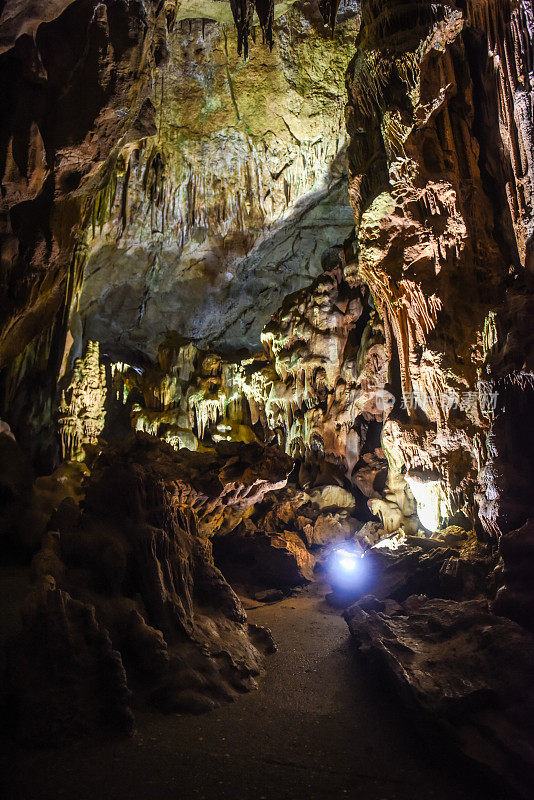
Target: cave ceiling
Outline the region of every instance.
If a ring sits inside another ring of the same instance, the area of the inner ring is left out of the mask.
[[[154,93],[158,133],[121,152],[113,175],[111,194],[100,218],[92,219],[85,234],[85,278],[79,300],[79,318],[75,314],[73,334],[98,341],[115,357],[133,360],[141,355],[153,358],[166,331],[172,328],[200,345],[223,350],[258,349],[260,331],[286,295],[305,286],[319,273],[330,248],[341,245],[354,224],[348,199],[345,160],[344,79],[358,25],[357,8],[347,8],[332,39],[316,6],[307,3],[277,4],[274,23],[276,47],[272,50],[257,43],[246,62],[238,54],[237,31],[217,8],[216,21],[185,18],[188,14],[212,16],[211,6],[229,7],[222,3],[196,4],[179,4],[176,19],[168,36],[169,61],[158,70]],[[285,13],[282,24],[277,19],[282,9]]]

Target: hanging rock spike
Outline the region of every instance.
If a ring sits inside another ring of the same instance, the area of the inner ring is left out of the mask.
[[[330,26],[332,34],[334,32],[339,4],[340,0],[319,0],[319,9],[326,25]]]
[[[238,54],[243,56],[245,60],[248,58],[248,38],[250,34],[251,25],[254,11],[254,7],[249,0],[230,0],[230,4],[238,35]]]
[[[254,0],[254,4],[259,20],[263,35],[264,43],[268,45],[271,50],[273,46],[273,34],[274,12],[274,0]]]

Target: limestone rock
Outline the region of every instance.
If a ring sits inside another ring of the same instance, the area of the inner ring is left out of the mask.
[[[377,448],[374,452],[363,453],[360,460],[356,465],[354,469],[354,484],[362,493],[366,498],[380,498],[386,484],[388,464],[384,453],[381,448]]]
[[[534,554],[534,523],[530,520],[518,530],[509,532],[501,537],[499,547],[504,564],[504,570],[502,575],[503,585],[499,589],[493,605],[494,612],[508,616],[533,631],[534,626],[534,594],[531,578],[531,565]]]
[[[86,483],[86,495],[80,514],[56,513],[54,519],[60,531],[47,533],[32,565],[34,585],[24,617],[22,635],[9,646],[9,686],[19,713],[19,734],[35,745],[50,736],[59,739],[97,727],[108,716],[113,725],[132,722],[129,695],[134,690],[136,703],[151,703],[167,711],[203,711],[252,687],[262,668],[262,651],[273,651],[271,636],[247,625],[243,606],[213,562],[210,540],[197,527],[197,514],[207,530],[209,513],[218,518],[224,505],[249,506],[274,486],[266,478],[287,462],[287,457],[258,459],[261,449],[240,459],[237,445],[226,447],[224,455],[188,453],[192,463],[161,441],[139,433],[114,449],[101,452]],[[286,558],[307,567],[307,552],[296,534],[287,534],[281,546]],[[275,477],[284,484],[284,471]]]
[[[23,630],[7,646],[7,672],[5,689],[8,700],[8,711],[16,740],[27,744],[44,746],[61,743],[106,724],[124,731],[132,731],[133,717],[130,706],[131,696],[120,654],[114,649],[107,631],[98,621],[92,606],[75,599],[57,586],[53,578],[42,573],[38,579],[23,609]]]
[[[62,392],[62,398],[59,407],[59,426],[62,443],[62,452],[64,460],[76,460],[83,461],[85,457],[84,445],[96,444],[104,427],[105,417],[106,384],[105,369],[99,358],[99,343],[90,341],[87,346],[87,351],[83,359],[77,359],[74,364],[72,380],[68,388]]]
[[[188,3],[181,3],[173,26],[166,33],[169,63],[160,67],[153,103],[159,109],[158,135],[121,152],[110,192],[110,209],[87,230],[86,276],[79,307],[88,337],[98,340],[122,361],[133,351],[152,358],[166,329],[176,330],[199,345],[227,352],[244,348],[251,353],[257,348],[260,332],[287,294],[304,287],[321,272],[323,253],[342,242],[354,225],[347,197],[344,158],[345,137],[343,112],[344,72],[352,55],[359,16],[349,6],[332,42],[315,4],[297,3],[282,18],[274,20],[274,50],[259,45],[251,48],[246,66],[238,52],[238,34],[232,26],[209,20],[213,11],[207,7],[193,19],[182,19]],[[230,10],[226,2],[210,4],[216,9]]]
[[[357,224],[357,245],[344,274],[368,285],[384,325],[389,363],[398,370],[394,390],[400,412],[385,422],[382,440],[390,468],[387,504],[375,497],[370,501],[389,531],[402,524],[401,467],[435,473],[435,490],[429,519],[445,521],[459,509],[468,514],[481,462],[488,459],[489,476],[480,471],[481,518],[491,536],[503,530],[491,509],[500,495],[505,505],[521,479],[499,484],[505,471],[511,476],[517,455],[510,454],[512,438],[503,432],[516,412],[503,415],[500,434],[490,439],[489,453],[481,454],[475,442],[484,440],[492,422],[492,393],[497,393],[508,410],[520,403],[508,396],[511,381],[527,388],[532,348],[519,345],[530,341],[526,319],[533,300],[529,281],[523,281],[533,226],[532,198],[532,112],[523,113],[525,99],[532,91],[530,60],[534,28],[528,4],[483,2],[460,8],[448,3],[417,3],[418,27],[412,27],[402,2],[387,3],[387,24],[383,23],[384,3],[362,2],[362,20],[355,58],[348,73],[349,101],[348,109],[350,193]],[[525,521],[515,513],[509,523],[504,520],[512,504],[503,507],[502,524],[514,527]],[[496,467],[491,478],[497,447],[506,470]],[[512,335],[508,345],[509,331],[521,328],[526,337]],[[514,52],[514,67],[510,67],[504,52]],[[533,403],[523,396],[523,414]],[[510,295],[497,287],[510,283]],[[418,503],[426,504],[426,493],[421,491]]]
[[[2,9],[3,50],[0,80],[4,92],[2,184],[2,239],[0,246],[5,273],[2,289],[0,364],[10,375],[0,403],[16,435],[49,463],[53,461],[53,399],[62,362],[68,312],[80,284],[80,251],[77,247],[79,229],[85,226],[89,210],[106,204],[106,191],[100,192],[108,181],[120,146],[155,132],[155,109],[149,96],[156,65],[165,54],[164,10],[160,3],[114,4],[91,0],[87,3],[59,2],[38,4],[17,1]]]
[[[486,600],[454,601],[414,596],[404,602],[401,609],[371,604],[368,600],[350,607],[344,614],[351,632],[366,657],[391,681],[408,707],[443,729],[459,749],[490,771],[495,773],[525,797],[529,796],[534,774],[534,760],[532,754],[532,713],[534,709],[531,676],[534,663],[534,641],[531,635],[515,623],[491,613]]]
[[[355,501],[353,495],[348,491],[339,486],[323,486],[310,493],[310,499],[322,509],[338,508],[354,509],[355,505]]]
[[[259,587],[287,590],[307,584],[312,580],[315,563],[315,558],[307,549],[303,541],[298,534],[292,531],[285,531],[266,533],[254,529],[247,533],[238,531],[216,539],[214,544],[217,560],[224,572],[234,583],[244,585],[250,588]]]
[[[351,537],[361,525],[355,519],[343,514],[328,513],[319,515],[316,520],[312,530],[308,532],[304,531],[308,545],[313,545],[313,546],[330,544],[334,542],[340,542]]]
[[[386,536],[386,532],[379,521],[370,521],[365,523],[364,523],[357,533],[357,540],[364,546],[369,547],[377,543],[382,538]]]

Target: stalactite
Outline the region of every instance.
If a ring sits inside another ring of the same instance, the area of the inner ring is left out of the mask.
[[[250,0],[230,0],[230,4],[236,27],[238,36],[238,54],[243,56],[245,60],[248,58],[248,41],[250,34],[254,10],[254,7]]]
[[[273,46],[273,34],[274,12],[274,0],[253,0],[254,6],[258,15],[259,20],[263,35],[264,43],[268,45],[271,50]]]
[[[335,28],[337,16],[340,0],[319,0],[319,9],[326,25],[328,25],[333,33]]]

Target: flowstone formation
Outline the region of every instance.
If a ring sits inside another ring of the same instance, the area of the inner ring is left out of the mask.
[[[132,706],[147,703],[166,711],[186,711],[198,713],[253,687],[262,667],[262,653],[274,649],[268,631],[247,624],[242,604],[214,564],[208,534],[220,527],[226,512],[244,513],[267,492],[284,485],[292,462],[277,450],[229,446],[211,454],[177,453],[168,445],[143,433],[133,434],[119,446],[101,453],[85,486],[85,500],[80,508],[71,499],[61,504],[51,519],[41,548],[32,561],[33,586],[22,612],[23,632],[8,644],[5,700],[17,738],[33,744],[56,742],[106,723],[128,729],[133,725]]]
[[[526,321],[532,306],[532,42],[534,29],[530,4],[521,2],[409,3],[362,2],[362,20],[355,57],[348,71],[349,184],[357,226],[353,277],[368,286],[384,327],[389,381],[397,402],[382,430],[382,446],[388,458],[389,472],[385,495],[374,502],[374,510],[400,517],[402,488],[408,485],[424,527],[438,533],[430,538],[408,537],[406,543],[381,559],[370,557],[369,593],[346,611],[347,623],[363,651],[382,668],[411,709],[441,726],[467,755],[495,772],[527,797],[533,778],[530,676],[534,657],[531,633],[505,616],[531,629],[532,596],[526,575],[531,574],[532,452],[528,419],[532,412],[532,325]],[[454,518],[465,528],[475,527],[480,541],[449,537],[447,525]]]
[[[357,224],[357,255],[355,277],[368,285],[384,325],[392,382],[406,412],[387,421],[383,442],[392,442],[391,472],[397,474],[401,465],[421,506],[431,495],[435,528],[458,510],[475,519],[473,498],[482,467],[493,456],[490,431],[497,406],[498,384],[491,378],[501,322],[508,316],[507,305],[529,297],[528,255],[532,221],[531,192],[532,119],[523,99],[530,89],[531,16],[523,3],[469,3],[465,12],[450,3],[413,3],[418,25],[409,24],[403,3],[393,3],[367,2],[362,5],[362,20],[356,55],[348,71],[349,104],[348,109],[350,194]]]

